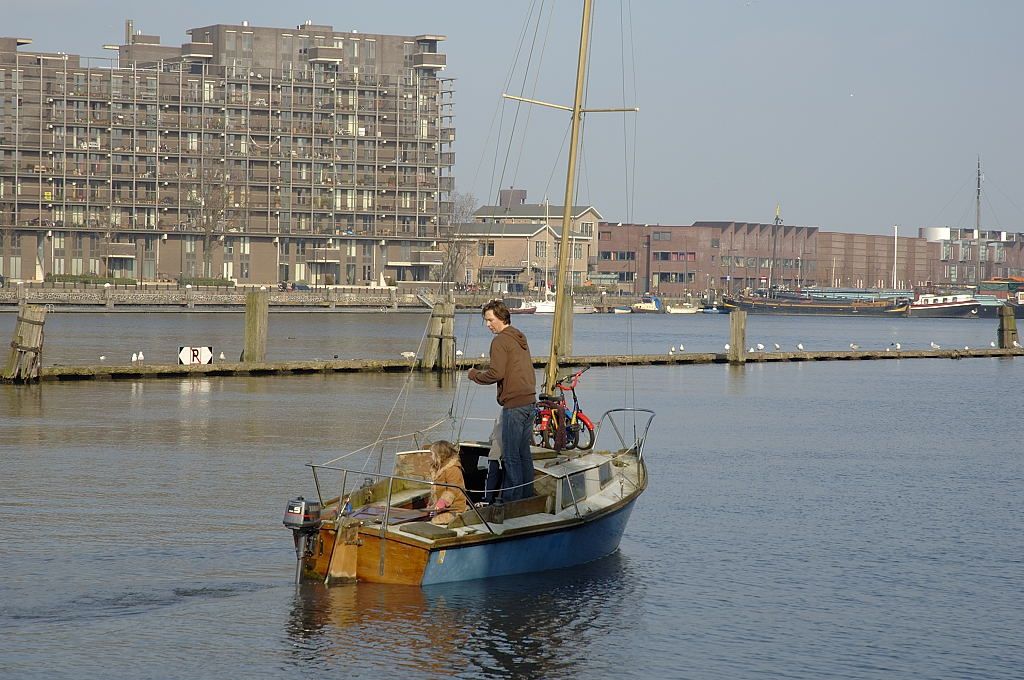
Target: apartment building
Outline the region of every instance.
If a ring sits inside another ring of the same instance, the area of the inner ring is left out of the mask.
[[[396,280],[427,280],[441,260],[437,228],[451,220],[455,137],[452,81],[441,76],[446,64],[439,35],[402,36],[343,32],[309,22],[290,29],[221,24],[190,29],[184,45],[162,45],[158,36],[142,34],[127,21],[124,44],[105,46],[118,52],[115,59],[29,51],[30,38],[0,38],[0,273],[10,279],[39,280],[51,274],[89,274],[147,281],[207,277],[257,283],[285,280],[325,284],[367,284],[387,277]]]

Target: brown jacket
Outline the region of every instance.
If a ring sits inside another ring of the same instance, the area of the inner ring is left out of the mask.
[[[533,404],[536,398],[536,379],[528,343],[524,334],[513,326],[508,326],[493,338],[490,348],[490,366],[485,370],[472,372],[471,377],[474,382],[485,385],[497,383],[497,402],[505,408],[513,408]]]
[[[455,457],[450,460],[435,473],[432,479],[433,483],[447,484],[453,486],[433,486],[431,490],[430,507],[434,506],[438,500],[442,498],[449,502],[448,512],[455,514],[465,512],[468,508],[465,494],[453,487],[465,488],[464,475],[459,458]]]

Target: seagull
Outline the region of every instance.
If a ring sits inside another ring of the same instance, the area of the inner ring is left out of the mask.
[[[1016,340],[1013,340],[1012,344],[1014,348],[1021,348],[1021,344]]]
[[[995,341],[991,341],[989,344],[991,348],[995,348],[996,347],[996,343]]]
[[[860,347],[858,344],[854,343],[850,343],[849,346],[851,350],[855,351],[859,349]]]
[[[802,343],[798,343],[796,346],[797,349],[801,351],[804,351],[804,347]]]
[[[415,358],[416,357],[416,353],[414,352],[408,351],[404,351],[400,353],[402,357],[410,360]]]
[[[730,349],[730,344],[726,343],[724,346],[724,349],[727,351],[731,350]]]
[[[461,350],[456,350],[456,356],[463,356],[463,351]]]
[[[221,351],[218,358],[220,361],[224,361],[225,360],[225,356],[223,351]]]
[[[485,353],[481,353],[480,356],[480,358],[485,358]]]
[[[940,349],[942,347],[941,346],[933,341],[931,341],[930,344],[931,349],[936,350]]]
[[[964,350],[968,350],[970,349],[968,345],[967,347],[965,344],[964,349]]]
[[[748,353],[753,353],[755,350],[756,349],[752,346],[748,349]]]
[[[105,355],[101,355],[99,358],[100,361],[102,362],[106,360],[106,356]]]
[[[765,347],[762,343],[758,343],[756,346],[757,350],[760,351],[764,351]]]
[[[779,344],[777,343],[773,343],[774,350],[777,352],[781,350],[781,348]]]
[[[131,358],[132,363],[136,363],[138,360],[138,354],[134,352]]]
[[[683,345],[680,345],[679,348],[679,352],[681,353],[685,351],[685,349]]]
[[[144,356],[142,351],[140,350],[138,354],[138,361],[140,362],[144,361]]]
[[[897,342],[895,344],[895,348],[896,350],[900,350],[901,348],[901,343]]]
[[[676,351],[676,347],[674,346],[672,346],[669,351],[670,353],[671,354],[675,352]]]

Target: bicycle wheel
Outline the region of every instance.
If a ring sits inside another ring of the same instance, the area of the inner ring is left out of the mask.
[[[595,440],[595,435],[593,426],[586,422],[580,420],[578,427],[577,440],[577,447],[581,450],[589,450],[594,446]]]

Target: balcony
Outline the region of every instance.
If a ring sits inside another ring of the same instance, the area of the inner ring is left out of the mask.
[[[433,69],[444,68],[446,65],[446,55],[442,53],[421,53],[412,55],[413,68]]]

